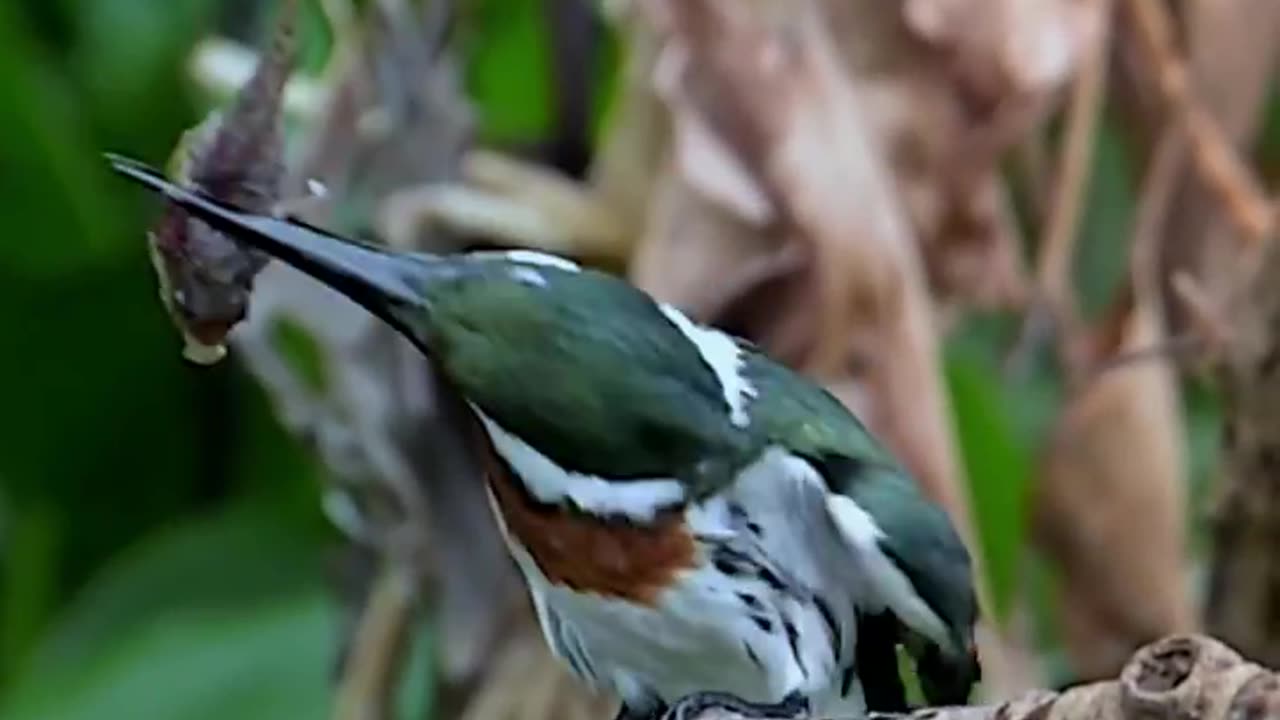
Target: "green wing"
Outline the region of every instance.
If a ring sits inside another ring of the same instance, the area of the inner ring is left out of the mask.
[[[845,457],[864,463],[899,468],[898,462],[845,406],[819,385],[757,351],[749,351],[744,372],[757,391],[757,398],[751,408],[752,423],[760,425],[760,431],[795,453],[820,462],[829,457]],[[836,478],[838,485],[844,478]],[[844,490],[837,486],[833,490]]]
[[[821,387],[785,367],[755,353],[748,362],[748,375],[759,390],[759,398],[752,408],[752,417],[771,438],[814,463],[832,491],[846,495],[871,515],[885,536],[880,541],[881,550],[902,570],[926,604],[951,628],[959,633],[972,626],[976,611],[969,554],[945,511],[922,493],[907,471],[846,407]]]
[[[846,494],[873,517],[884,534],[880,541],[880,548],[905,574],[921,598],[954,633],[966,635],[976,619],[977,606],[972,583],[972,568],[969,554],[945,511],[927,498],[904,476],[896,475],[892,477],[866,477],[847,483]],[[958,651],[965,650],[966,638],[957,636]],[[887,473],[883,469],[871,473]]]

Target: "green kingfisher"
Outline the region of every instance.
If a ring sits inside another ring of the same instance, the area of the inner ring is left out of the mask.
[[[535,251],[485,251],[447,255],[401,252],[348,240],[298,221],[244,211],[168,181],[143,164],[112,156],[114,170],[164,195],[169,203],[230,238],[295,267],[342,293],[395,328],[439,366],[441,374],[469,405],[492,509],[528,589],[550,649],[585,682],[622,698],[622,720],[688,715],[710,703],[755,716],[844,716],[907,709],[896,662],[899,644],[912,654],[929,703],[963,703],[979,673],[972,640],[977,611],[968,553],[943,509],[925,498],[909,475],[848,410],[824,389],[742,340],[700,324],[619,278]]]

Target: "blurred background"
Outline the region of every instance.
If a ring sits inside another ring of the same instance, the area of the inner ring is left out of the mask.
[[[836,0],[711,2],[528,0],[301,0],[295,75],[283,98],[291,188],[316,178],[328,189],[308,217],[336,229],[406,247],[538,246],[610,270],[702,318],[749,337],[824,383],[883,436],[963,529],[979,562],[985,611],[983,697],[1110,676],[1137,646],[1169,632],[1207,628],[1263,661],[1279,657],[1278,630],[1255,620],[1280,604],[1256,579],[1270,567],[1264,529],[1280,523],[1260,485],[1276,468],[1261,458],[1280,433],[1264,354],[1280,341],[1267,319],[1280,304],[1280,283],[1264,281],[1280,167],[1280,5],[1242,0]],[[606,718],[608,699],[588,698],[548,662],[462,451],[449,436],[451,409],[422,361],[362,312],[275,265],[260,276],[249,321],[233,333],[229,359],[210,368],[189,364],[158,297],[144,237],[158,210],[152,198],[109,174],[100,153],[110,150],[162,165],[185,129],[231,101],[273,33],[279,4],[232,0],[20,0],[0,4],[0,459],[0,719],[338,717]]]

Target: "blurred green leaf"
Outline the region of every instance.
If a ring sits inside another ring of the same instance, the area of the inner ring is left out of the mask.
[[[172,0],[161,4],[153,0],[113,0],[109,2],[80,3],[75,17],[79,38],[71,56],[73,73],[87,111],[85,120],[94,124],[102,135],[112,137],[114,150],[132,150],[171,146],[176,142],[178,130],[198,122],[190,100],[191,90],[185,71],[188,55],[198,37],[210,29],[215,0]],[[96,152],[88,158],[100,163]]]
[[[605,23],[602,41],[596,58],[595,73],[595,83],[590,131],[592,146],[597,146],[601,139],[601,135],[608,130],[612,112],[615,107],[621,85],[619,75],[622,50],[616,29],[612,24]]]
[[[1208,515],[1204,509],[1212,506],[1211,492],[1218,472],[1222,451],[1222,410],[1219,400],[1211,389],[1196,383],[1184,383],[1184,434],[1188,468],[1188,493],[1187,497],[1189,538],[1188,547],[1193,554],[1207,551],[1211,542]]]
[[[1027,448],[1037,447],[1056,419],[1062,403],[1062,389],[1056,373],[1056,357],[1052,345],[1045,344],[1017,370],[1005,370],[1006,356],[1022,338],[1024,318],[1002,313],[972,313],[962,319],[946,340],[945,351],[948,357],[961,357],[993,374],[1009,401],[1002,407],[1008,416],[1014,439],[1018,445]]]
[[[1134,191],[1134,161],[1115,120],[1105,115],[1095,136],[1090,180],[1082,221],[1078,231],[1077,254],[1072,277],[1083,311],[1091,318],[1109,304],[1128,267],[1133,216],[1136,199]]]
[[[22,276],[0,276],[0,286],[5,287],[6,303],[0,303],[0,321],[7,334],[6,352],[0,354],[0,376],[7,413],[0,421],[5,449],[0,455],[0,469],[9,476],[16,503],[31,493],[43,494],[77,486],[111,498],[113,489],[127,490],[136,480],[128,474],[161,471],[174,450],[187,457],[180,447],[155,441],[181,438],[192,425],[191,406],[182,400],[189,371],[178,357],[179,345],[164,320],[140,247],[135,267],[72,274],[58,282],[32,282]],[[112,467],[114,477],[106,483],[97,469]],[[101,464],[107,454],[125,462],[114,466]],[[155,447],[145,447],[140,440],[153,440]]]
[[[248,504],[241,508],[193,520],[155,533],[111,560],[66,609],[35,654],[14,690],[14,702],[33,703],[32,696],[43,696],[41,688],[91,683],[89,673],[108,656],[158,624],[178,629],[181,636],[210,621],[232,633],[240,621],[256,623],[262,610],[320,592],[321,563],[314,541],[276,518],[268,505]],[[319,629],[316,634],[323,647],[335,646],[333,629]]]
[[[69,683],[65,678],[49,680],[37,677],[4,713],[5,720],[101,720],[146,718],[150,720],[240,720],[325,717],[331,702],[327,681],[332,662],[333,635],[337,626],[335,611],[321,593],[314,592],[268,600],[230,612],[211,611],[162,614],[101,650]]]
[[[320,0],[302,1],[301,6],[297,66],[299,71],[317,75],[324,69],[334,48],[334,37],[327,18],[324,14]],[[268,37],[269,29],[263,31],[262,37]],[[355,5],[361,4],[357,1]]]
[[[899,676],[902,680],[907,702],[912,706],[923,705],[926,701],[921,687],[915,662],[904,646],[898,644],[895,648]]]
[[[485,141],[498,143],[527,142],[544,138],[550,129],[553,107],[550,83],[550,51],[541,3],[533,0],[482,0],[470,11],[476,14],[471,20],[475,28],[467,53],[467,93],[478,108],[481,136]]]
[[[295,528],[280,522],[268,505],[245,503],[243,507],[189,520],[158,531],[111,559],[65,610],[29,665],[32,672],[42,674],[77,669],[99,648],[110,647],[165,613],[233,611],[318,585],[322,565],[314,542]]]
[[[11,526],[4,528],[3,541],[8,545],[1,556],[0,570],[3,574],[3,587],[9,589],[0,605],[0,670],[7,676],[13,672],[42,627],[47,614],[51,611],[57,596],[60,528],[59,523],[61,515],[46,502],[26,506],[11,512]]]
[[[59,516],[50,519],[60,530],[56,597],[61,597],[68,584],[78,583],[117,547],[162,518],[170,517],[191,501],[201,457],[197,432],[199,415],[192,411],[186,373],[171,331],[162,318],[142,252],[132,273],[114,268],[73,273],[57,281],[34,282],[23,276],[9,277],[0,269],[0,287],[5,287],[5,302],[0,303],[0,327],[6,328],[6,349],[0,356],[0,397],[4,397],[5,411],[0,417],[0,472],[5,475],[11,503],[19,511],[43,507]]]
[[[274,318],[270,329],[271,343],[274,350],[280,354],[308,391],[318,396],[322,396],[331,389],[332,372],[328,366],[327,358],[317,339],[303,326],[294,319],[284,315]]]
[[[426,629],[419,629],[413,638],[406,664],[401,676],[402,680],[397,699],[398,718],[417,720],[430,718],[429,710],[434,704],[436,685],[435,648],[433,642],[433,635]]]
[[[982,362],[969,352],[953,351],[948,353],[945,369],[963,464],[969,485],[969,500],[997,620],[1005,621],[1021,567],[1026,529],[1025,510],[1030,468],[1029,450],[1018,441],[1008,409],[1017,403],[1017,398],[1006,393],[1004,385],[991,369],[992,364]]]
[[[327,470],[320,459],[307,448],[301,438],[286,431],[275,416],[265,389],[244,371],[237,368],[233,384],[238,401],[231,410],[237,419],[228,442],[236,451],[225,472],[246,499],[268,501],[274,509],[278,522],[287,522],[299,532],[306,532],[313,538],[323,536],[332,537],[335,532],[320,510],[320,489],[327,480]]]
[[[1043,652],[1049,651],[1061,644],[1060,632],[1057,624],[1061,616],[1058,607],[1058,580],[1054,564],[1038,551],[1028,552],[1024,565],[1024,586],[1030,612],[1033,646]]]
[[[0,197],[4,198],[5,230],[0,237],[0,269],[41,275],[94,264],[113,251],[109,239],[119,236],[119,217],[104,188],[106,176],[97,149],[81,125],[67,85],[48,72],[54,66],[30,35],[13,3],[0,3],[0,97],[6,98],[4,111],[0,113]]]

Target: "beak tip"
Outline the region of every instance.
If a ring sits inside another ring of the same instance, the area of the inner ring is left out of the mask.
[[[105,152],[101,154],[113,171],[123,174],[129,174],[137,167],[138,162],[114,152]]]
[[[114,172],[127,178],[152,190],[173,198],[172,186],[164,180],[162,173],[150,166],[140,161],[110,152],[104,152],[103,157]]]

